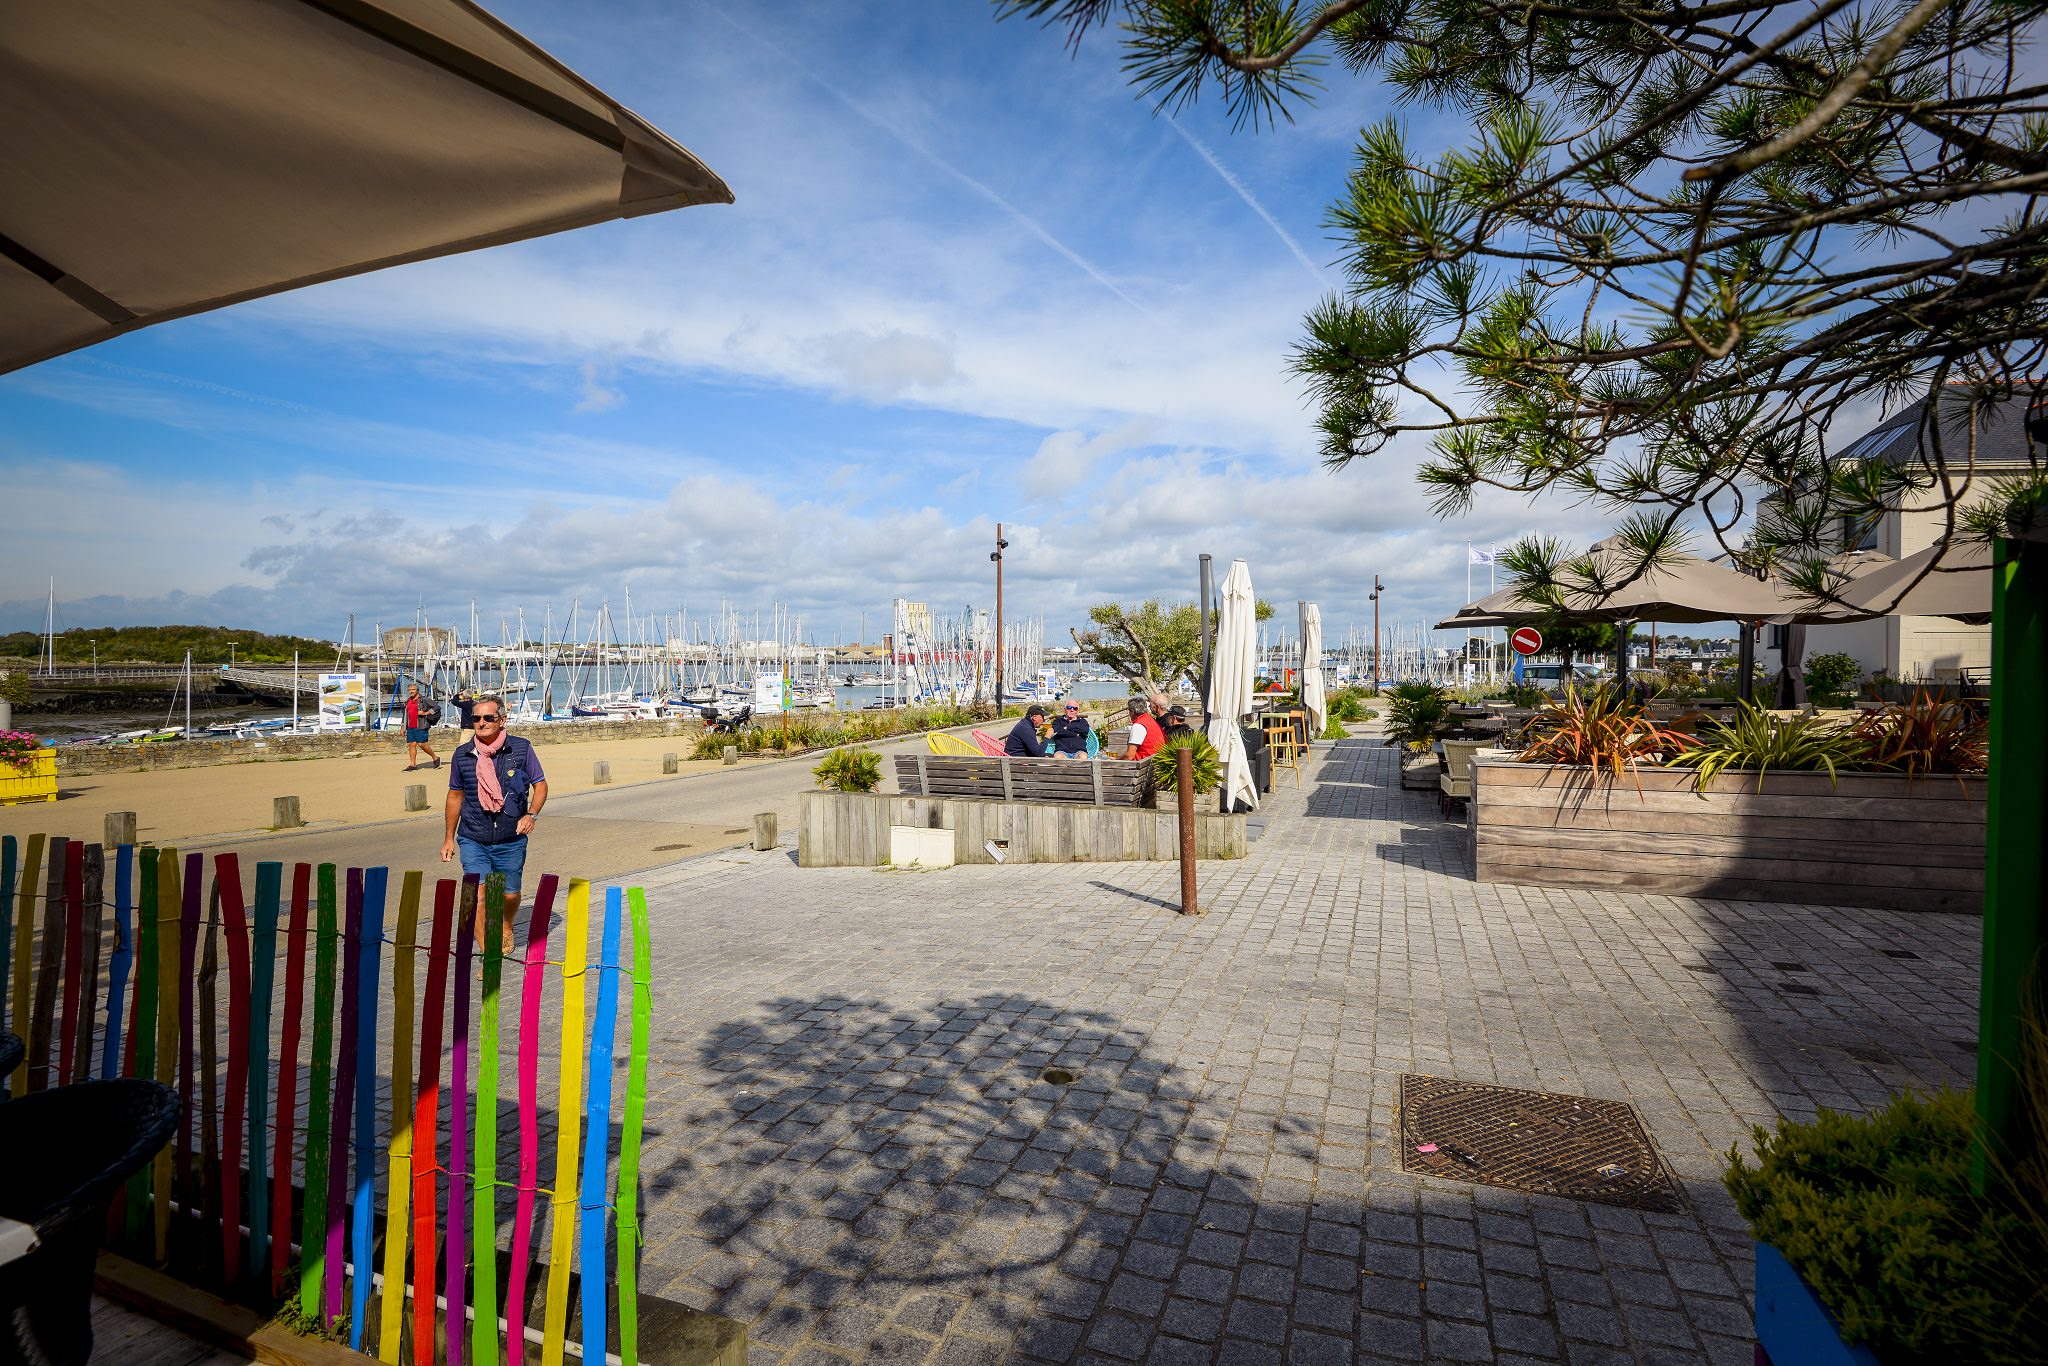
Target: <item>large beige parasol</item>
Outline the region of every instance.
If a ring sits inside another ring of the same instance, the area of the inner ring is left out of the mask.
[[[678,207],[732,200],[730,189],[700,161],[468,0],[68,0],[6,5],[0,36],[0,373],[144,326],[337,277]]]

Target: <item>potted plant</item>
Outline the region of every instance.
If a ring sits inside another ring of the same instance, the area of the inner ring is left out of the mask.
[[[1450,721],[1451,696],[1441,687],[1425,683],[1404,683],[1394,686],[1388,703],[1386,743],[1402,750],[1402,787],[1420,790],[1434,790],[1437,786],[1437,767],[1432,748],[1439,733]]]
[[[1187,735],[1168,739],[1151,759],[1155,787],[1160,791],[1179,792],[1178,752],[1185,749],[1193,752],[1193,790],[1197,795],[1214,790],[1222,780],[1223,774],[1220,753],[1201,731],[1190,731]]]
[[[1999,1172],[1996,1196],[1974,1193],[1971,1172],[1976,1118],[1971,1093],[1948,1091],[1926,1097],[1904,1094],[1867,1116],[1821,1110],[1813,1120],[1754,1129],[1755,1164],[1732,1147],[1724,1181],[1757,1237],[1756,1331],[1763,1358],[1776,1363],[2014,1363],[2037,1360],[2048,1335],[2048,1218],[2040,1164]]]
[[[40,744],[35,734],[9,730],[0,732],[0,805],[42,801],[55,801],[57,796],[57,776],[55,751]]]
[[[854,746],[831,751],[812,770],[821,787],[841,792],[872,792],[879,786],[882,778],[881,756],[866,747]]]

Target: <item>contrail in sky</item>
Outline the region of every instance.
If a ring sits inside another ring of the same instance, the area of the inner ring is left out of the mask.
[[[1278,220],[1262,206],[1249,190],[1207,147],[1176,120],[1168,118],[1168,125],[1198,153],[1224,182],[1230,186],[1250,209],[1270,227],[1297,260],[1318,284],[1326,287],[1330,284],[1322,270],[1304,251]]]
[[[781,58],[855,114],[892,137],[990,202],[1063,258],[1146,318],[1159,322],[1159,317],[1086,259],[1055,237],[1041,224],[989,186],[940,157],[905,130],[856,101],[793,54],[714,7],[707,11]]]

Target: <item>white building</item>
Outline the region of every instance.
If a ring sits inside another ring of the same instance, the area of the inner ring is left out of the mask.
[[[1965,624],[1948,618],[1905,616],[1807,628],[1804,658],[1839,652],[1854,656],[1866,678],[1881,672],[1896,681],[1953,682],[1961,671],[1987,669],[1991,661],[1990,626]],[[2024,397],[1979,412],[1974,423],[1962,396],[1953,393],[1942,421],[1940,460],[1958,490],[1958,506],[1966,508],[1981,498],[1993,480],[2026,473],[2030,468]],[[1911,494],[1869,528],[1854,548],[1876,551],[1898,560],[1933,545],[1945,533],[1944,494],[1938,480]],[[1936,458],[1930,432],[1923,452],[1921,421],[1924,401],[1903,410],[1854,442],[1843,454],[1849,460],[1882,460],[1902,465]],[[1769,673],[1777,672],[1783,628],[1766,628],[1760,661]]]

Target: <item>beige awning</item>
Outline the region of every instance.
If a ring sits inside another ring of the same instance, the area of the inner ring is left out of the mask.
[[[1838,591],[1847,611],[1878,616],[1947,616],[1967,620],[1987,621],[1993,609],[1993,556],[1990,542],[1961,538],[1938,544],[1858,577]]]
[[[329,279],[662,210],[733,199],[725,183],[689,153],[468,0],[58,0],[6,5],[0,16],[0,373],[146,325]]]
[[[1617,537],[1596,543],[1587,554],[1597,574],[1589,578],[1567,569],[1560,589],[1564,614],[1601,620],[1688,623],[1768,618],[1789,608],[1772,585],[1687,553],[1669,551],[1658,565],[1629,582],[1623,582],[1632,555]],[[1548,608],[1522,599],[1513,585],[1470,603],[1436,629],[1481,628],[1535,623],[1552,614]]]

